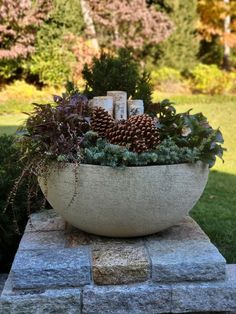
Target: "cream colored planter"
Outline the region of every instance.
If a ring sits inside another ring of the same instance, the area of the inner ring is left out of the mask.
[[[47,180],[43,178],[39,178],[39,183],[47,199],[52,206],[66,221],[82,230],[95,234],[100,235],[116,237],[130,237],[151,234],[159,231],[178,223],[182,218],[186,216],[200,197],[203,191],[207,181],[209,171],[208,166],[202,163],[195,164],[185,164],[156,166],[134,167],[127,167],[123,169],[114,169],[110,167],[82,164],[75,170],[74,164],[67,164],[63,169],[52,168]]]

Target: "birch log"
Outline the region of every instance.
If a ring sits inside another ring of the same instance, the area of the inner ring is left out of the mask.
[[[114,107],[114,111],[115,115],[114,116],[116,120],[127,119],[127,92],[123,91],[109,91],[108,90],[107,95],[113,97]]]

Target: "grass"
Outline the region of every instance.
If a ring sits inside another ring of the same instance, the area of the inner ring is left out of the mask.
[[[189,108],[193,108],[193,112],[202,112],[207,116],[210,123],[214,128],[220,127],[225,139],[225,146],[227,150],[224,157],[225,163],[218,161],[210,174],[207,186],[200,200],[191,212],[192,217],[196,220],[208,235],[212,241],[226,258],[228,263],[236,263],[236,158],[236,96],[206,96],[202,95],[176,96],[170,96],[166,94],[162,94],[154,93],[155,100],[160,100],[164,98],[169,98],[177,103],[176,107],[179,112],[187,111]],[[2,107],[6,109],[6,105],[0,105],[0,114],[4,112],[9,114],[0,115],[0,134],[5,133],[10,133],[14,132],[18,125],[24,120],[25,116],[21,114],[12,114],[18,111],[13,105],[12,110],[1,110]],[[16,108],[23,107],[23,103]]]
[[[27,116],[25,114],[19,113],[14,113],[10,114],[1,114],[0,117],[0,135],[5,133],[6,134],[11,134],[15,133],[19,125],[23,124],[23,123]]]

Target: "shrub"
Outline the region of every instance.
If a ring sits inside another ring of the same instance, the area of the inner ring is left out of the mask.
[[[151,91],[152,89],[149,76],[146,72],[141,73],[138,63],[134,61],[131,55],[128,51],[124,50],[120,50],[118,56],[113,56],[109,54],[104,53],[103,52],[99,58],[95,57],[91,66],[89,67],[86,63],[82,72],[86,85],[85,93],[90,97],[104,95],[106,95],[106,92],[110,90],[123,90],[127,91],[128,97],[139,98],[143,99],[145,107],[150,103],[151,99]]]
[[[0,197],[0,271],[7,271],[13,258],[19,243],[20,237],[25,227],[28,218],[27,207],[28,200],[27,199],[27,192],[29,185],[33,186],[36,184],[36,180],[29,182],[25,181],[19,189],[15,201],[14,206],[9,206],[5,213],[4,209],[8,194],[12,188],[14,182],[21,173],[24,167],[23,162],[20,162],[21,153],[19,148],[14,143],[15,139],[14,136],[2,135],[4,136],[0,136],[0,188],[1,192]],[[40,206],[39,200],[34,199],[32,209],[33,210]]]
[[[80,1],[74,0],[52,0],[52,9],[37,33],[35,47],[35,52],[25,66],[30,75],[38,76],[40,82],[47,85],[59,86],[64,85],[67,80],[72,78],[74,65],[75,67],[76,57],[72,49],[72,44],[68,37],[74,35],[75,38],[81,34],[83,29],[83,19],[81,14]]]
[[[72,77],[72,65],[75,61],[73,54],[69,52],[67,48],[63,46],[63,40],[57,41],[52,40],[50,44],[47,45],[46,49],[43,48],[44,43],[42,41],[42,45],[38,46],[36,52],[33,56],[29,64],[29,70],[31,74],[39,76],[39,81],[44,84],[58,86],[64,85],[66,81]]]
[[[192,76],[192,90],[196,92],[200,92],[206,94],[221,94],[229,91],[232,87],[233,82],[232,81],[231,77],[228,72],[225,72],[221,70],[215,65],[198,64],[191,72],[190,70],[190,72]]]
[[[163,67],[158,69],[151,72],[151,76],[152,82],[156,89],[160,91],[167,92],[182,92],[187,90],[187,85],[182,76],[181,75],[180,71],[177,70],[173,68],[167,67]]]

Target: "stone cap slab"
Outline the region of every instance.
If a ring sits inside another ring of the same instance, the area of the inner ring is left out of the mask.
[[[216,248],[211,242],[203,240],[166,240],[158,241],[151,239],[147,239],[147,244],[152,266],[152,279],[156,282],[168,282],[191,281],[198,281],[221,280],[225,279],[225,268],[226,262],[225,260]]]
[[[13,289],[34,289],[39,288],[44,289],[54,287],[78,287],[83,286],[91,282],[91,272],[90,253],[88,248],[85,246],[78,248],[39,250],[20,250],[16,255],[11,271],[11,277]]]
[[[96,284],[123,284],[146,281],[150,278],[151,270],[149,258],[145,247],[142,242],[133,244],[129,244],[124,239],[123,243],[102,244],[98,244],[93,246],[92,253],[92,267],[93,279]]]
[[[57,214],[55,210],[51,209],[50,210],[46,210],[36,213],[31,214],[25,230],[25,232],[49,231],[55,231],[64,230],[66,225],[66,223],[62,217]]]
[[[178,224],[160,233],[144,237],[123,239],[100,237],[86,233],[68,225],[52,209],[32,215],[20,244],[12,269],[12,281],[14,289],[33,289],[39,287],[76,287],[94,283],[98,285],[114,285],[129,284],[145,282],[162,283],[186,281],[199,281],[224,280],[226,261],[194,220],[188,217]]]

